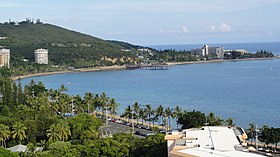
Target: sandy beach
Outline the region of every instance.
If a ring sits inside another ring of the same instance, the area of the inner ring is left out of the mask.
[[[121,70],[126,69],[126,67],[124,66],[119,66],[116,65],[112,66],[103,67],[89,68],[85,68],[72,70],[62,71],[50,72],[37,73],[24,75],[20,76],[16,76],[12,77],[12,80],[16,80],[21,79],[32,77],[39,76],[51,75],[67,73],[71,73],[86,72],[102,71],[106,71]]]
[[[16,80],[21,79],[38,76],[51,75],[67,73],[71,73],[86,72],[105,71],[122,70],[126,69],[126,67],[125,65],[121,66],[116,65],[112,66],[108,66],[91,68],[84,68],[72,70],[58,71],[52,72],[48,72],[29,74],[20,76],[16,76],[12,77],[12,80]],[[219,59],[215,60],[199,61],[180,62],[168,62],[167,64],[170,66],[176,65],[195,64],[199,64],[214,63],[227,62],[246,61],[261,60],[265,60],[280,59],[280,56],[274,56],[276,57],[268,58],[252,58],[242,59],[224,60]]]

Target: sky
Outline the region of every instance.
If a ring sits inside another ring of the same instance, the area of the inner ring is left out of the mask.
[[[30,18],[39,19],[44,23],[49,23],[104,39],[109,40],[117,40],[142,45],[158,45],[181,44],[189,44],[230,43],[263,42],[276,42],[280,41],[280,0],[0,0],[0,23],[6,22],[10,19],[14,21],[23,21],[26,17]]]

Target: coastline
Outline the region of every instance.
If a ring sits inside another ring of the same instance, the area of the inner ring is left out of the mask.
[[[12,80],[16,81],[15,80],[27,78],[39,76],[51,75],[68,73],[72,73],[87,72],[106,71],[123,70],[127,69],[125,65],[122,66],[115,65],[111,66],[102,67],[88,68],[84,68],[73,70],[56,71],[52,72],[46,72],[30,74],[25,75],[17,76],[12,77]],[[250,58],[242,59],[224,60],[216,60],[198,61],[179,62],[167,62],[168,66],[178,65],[195,64],[199,64],[214,63],[231,62],[242,61],[246,61],[263,60],[267,60],[280,59],[280,56],[274,56],[276,57],[268,58]]]
[[[89,68],[84,68],[73,70],[56,71],[52,72],[46,72],[30,74],[25,75],[17,76],[12,77],[13,82],[14,81],[20,79],[28,78],[33,77],[40,76],[53,75],[58,74],[71,73],[88,72],[105,71],[106,71],[123,70],[127,68],[125,66],[121,66],[116,65],[112,66],[103,67]]]
[[[166,63],[168,64],[168,66],[178,65],[193,64],[199,64],[214,63],[230,62],[244,61],[248,61],[263,60],[267,60],[280,59],[280,56],[274,56],[276,57],[266,58],[250,58],[240,59],[224,60],[218,59],[212,60],[200,61],[196,61],[180,62],[170,62]]]

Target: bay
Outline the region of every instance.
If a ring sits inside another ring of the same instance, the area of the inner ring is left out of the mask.
[[[189,111],[198,110],[207,113],[212,112],[224,119],[233,118],[235,124],[247,128],[249,123],[255,123],[259,126],[266,124],[275,127],[280,127],[280,106],[279,108],[280,99],[279,95],[280,91],[280,59],[273,60],[250,61],[228,62],[218,63],[196,64],[170,66],[168,70],[129,70],[107,71],[94,72],[72,73],[34,77],[28,78],[22,80],[23,84],[28,83],[33,79],[35,81],[42,81],[47,88],[57,89],[63,83],[68,89],[68,94],[73,95],[79,94],[83,96],[85,92],[99,93],[104,92],[110,97],[114,97],[120,104],[118,113],[122,113],[127,105],[131,105],[135,102],[139,102],[143,106],[150,103],[154,108],[160,105],[173,108],[177,105]]]

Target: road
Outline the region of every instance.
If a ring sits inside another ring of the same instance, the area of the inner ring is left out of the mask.
[[[108,124],[110,124],[106,126],[102,126],[101,129],[106,131],[109,135],[111,132],[111,135],[118,133],[124,132],[125,133],[131,133],[131,131],[132,127],[125,125],[116,123],[109,121]],[[150,133],[152,133],[152,131],[146,130],[144,129],[134,128],[134,131],[140,131],[140,132],[145,134]],[[134,135],[140,138],[144,138],[144,136],[135,135],[134,133]]]

